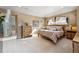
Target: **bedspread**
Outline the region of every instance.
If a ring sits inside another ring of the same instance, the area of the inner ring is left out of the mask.
[[[40,29],[38,33],[44,36],[49,38],[55,43],[56,43],[58,38],[59,38],[63,35],[63,31],[58,31],[46,30],[41,29],[41,31]]]

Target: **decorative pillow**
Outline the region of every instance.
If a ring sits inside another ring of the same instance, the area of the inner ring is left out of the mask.
[[[58,29],[54,28],[49,29],[55,31]]]
[[[42,27],[41,29],[48,29],[46,27]]]
[[[63,30],[63,27],[61,26],[56,26],[57,31],[59,31]]]
[[[47,29],[50,30],[56,31],[56,30],[55,26],[47,26]]]

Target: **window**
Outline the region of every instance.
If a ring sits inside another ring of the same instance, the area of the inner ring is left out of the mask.
[[[66,17],[57,17],[56,20],[56,24],[67,24]]]
[[[54,18],[50,18],[48,21],[48,25],[50,25],[55,24],[55,19]]]
[[[39,27],[39,20],[33,20],[33,27]]]
[[[68,23],[68,18],[66,17],[57,17],[53,19],[49,19],[48,21],[48,25],[67,25]]]

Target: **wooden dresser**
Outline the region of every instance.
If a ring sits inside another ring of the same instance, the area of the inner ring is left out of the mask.
[[[32,31],[32,27],[30,26],[22,26],[21,29],[21,38],[23,38],[28,37],[33,35],[31,35]]]
[[[73,53],[79,53],[79,32],[77,32],[73,40],[73,44],[72,42],[73,48]]]

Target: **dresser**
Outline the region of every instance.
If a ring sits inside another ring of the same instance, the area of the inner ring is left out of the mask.
[[[73,53],[79,53],[79,32],[77,32],[72,42],[73,49]]]
[[[32,27],[30,26],[21,26],[21,38],[24,38],[32,36],[31,34],[32,32]]]

